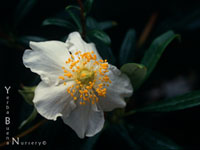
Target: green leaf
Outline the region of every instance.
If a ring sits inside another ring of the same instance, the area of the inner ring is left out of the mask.
[[[122,65],[128,62],[128,59],[133,56],[134,50],[135,50],[136,38],[136,33],[134,29],[129,29],[125,36],[124,40],[120,49],[119,57],[120,63],[120,65]]]
[[[180,150],[183,149],[171,140],[168,138],[158,133],[147,128],[145,128],[140,126],[136,126],[128,125],[128,130],[129,132],[132,136],[135,141],[143,147],[143,149],[152,150]]]
[[[65,10],[67,10],[67,11],[71,9],[76,9],[80,11],[80,7],[74,5],[70,5],[66,7]]]
[[[92,30],[88,32],[88,36],[92,37],[96,37],[94,38],[98,39],[107,45],[110,45],[111,44],[111,40],[109,36],[104,32],[100,30]]]
[[[100,137],[100,136],[102,132],[101,130],[101,132],[92,137],[89,137],[81,147],[81,150],[93,150],[95,145]]]
[[[105,30],[113,27],[117,25],[117,22],[113,21],[106,21],[102,22],[99,22],[98,25],[98,29],[103,30]]]
[[[160,101],[144,107],[136,110],[134,111],[138,112],[167,112],[179,110],[185,109],[200,105],[200,91],[194,91],[183,95],[168,99]]]
[[[131,149],[136,150],[140,150],[140,148],[133,140],[130,136],[129,132],[128,131],[124,126],[125,125],[120,124],[119,125],[113,126],[116,130],[119,135],[123,138]]]
[[[89,14],[90,10],[91,11],[94,0],[86,0],[84,3],[84,10],[86,15]]]
[[[148,70],[147,72],[146,79],[147,79],[155,67],[161,56],[165,49],[175,38],[179,38],[180,36],[176,34],[172,31],[169,31],[165,33],[155,39],[152,43],[147,51],[146,51],[144,56],[141,62],[141,64],[145,65],[146,66]]]
[[[98,29],[98,23],[95,19],[91,17],[87,17],[86,24],[89,29]]]
[[[18,25],[30,11],[34,6],[36,4],[37,0],[20,0],[15,11],[14,15],[14,19],[15,25]]]
[[[45,19],[42,24],[44,26],[52,25],[66,28],[67,29],[72,30],[77,29],[72,25],[74,24],[70,24],[72,23],[67,20],[56,18],[47,18],[49,19]]]
[[[111,21],[97,22],[94,18],[90,17],[87,17],[86,24],[89,29],[105,30],[117,25],[118,24],[114,21]]]
[[[65,8],[65,9],[68,13],[69,15],[72,19],[78,28],[78,29],[81,33],[82,29],[80,19],[79,15],[78,17],[77,15],[73,10],[73,9],[78,10],[76,9],[80,9],[80,8],[76,6],[71,5]]]
[[[127,75],[130,79],[133,87],[134,89],[138,89],[145,77],[147,71],[146,67],[140,64],[132,63],[126,63],[128,64],[124,64],[120,69],[123,73],[127,74]]]
[[[34,36],[22,36],[18,38],[17,37],[17,42],[18,42],[24,45],[29,46],[29,42],[32,41],[38,42],[43,41],[44,41],[48,40],[42,37]]]
[[[101,132],[97,133],[95,136],[87,138],[85,142],[84,142],[82,146],[81,144],[81,150],[91,150],[95,149],[95,145],[99,140],[102,134],[103,132],[104,134],[105,129],[106,131],[108,126],[109,126],[108,122],[105,122],[103,129],[102,128]]]
[[[30,123],[36,118],[37,114],[37,110],[34,108],[32,112],[29,117],[20,124],[19,129],[23,128],[24,126]]]
[[[31,105],[33,105],[33,102],[32,102],[34,95],[34,93],[36,86],[28,87],[29,86],[24,86],[21,91],[20,89],[19,92],[27,103]]]

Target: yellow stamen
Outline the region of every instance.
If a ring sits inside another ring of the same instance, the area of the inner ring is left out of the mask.
[[[87,100],[87,102],[91,102],[93,104],[97,103],[99,100],[99,96],[105,97],[107,92],[106,86],[107,88],[111,82],[112,83],[107,74],[108,70],[108,66],[107,60],[97,60],[97,57],[95,53],[94,55],[94,51],[89,52],[81,53],[81,51],[78,51],[70,55],[70,59],[69,57],[66,62],[67,66],[62,66],[63,72],[63,76],[59,76],[59,79],[64,80],[67,78],[75,81],[75,85],[73,85],[67,88],[67,93],[69,93],[73,99],[74,100],[80,99],[80,105],[85,105]],[[67,85],[67,82],[63,82],[64,85]]]
[[[59,80],[60,79],[64,80],[65,78],[63,76],[59,76]]]

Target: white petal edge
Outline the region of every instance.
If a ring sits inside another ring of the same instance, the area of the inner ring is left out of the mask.
[[[69,52],[65,43],[58,41],[48,41],[46,42],[30,42],[30,48],[31,46],[32,50],[25,50],[23,57],[23,62],[26,67],[31,69],[31,71],[36,73],[40,75],[42,80],[47,83],[50,84],[58,84],[60,81],[59,76],[63,75],[62,65],[63,66],[65,65],[65,61],[67,60],[69,56]]]
[[[66,89],[70,86],[74,84],[74,82],[72,81],[68,82],[66,86],[62,84],[58,86],[50,86],[44,82],[42,80],[36,88],[35,93],[35,95],[33,101],[34,105],[38,112],[40,114],[47,119],[51,120],[55,120],[58,118],[56,117],[63,116],[68,117],[72,111],[76,108],[76,105],[72,99],[71,95],[67,93]]]
[[[77,107],[71,113],[69,117],[67,117],[63,116],[62,118],[64,122],[65,123],[71,127],[77,134],[80,138],[84,138],[86,136],[90,137],[95,135],[96,134],[101,131],[104,125],[105,120],[104,119],[104,114],[102,110],[98,110],[93,107],[97,107],[95,106],[91,106],[94,104],[88,103],[87,104],[83,106],[77,104]]]
[[[66,43],[68,47],[69,51],[72,51],[70,52],[74,53],[78,51],[85,52],[92,52],[93,50],[94,54],[96,54],[97,58],[97,60],[102,59],[98,52],[94,43],[86,43],[81,37],[80,33],[78,32],[73,32],[71,33],[70,33],[66,41]]]
[[[129,97],[132,95],[133,91],[133,89],[130,81],[129,78],[114,66],[109,64],[109,70],[108,75],[110,79],[112,82],[107,89],[106,97],[104,98],[100,97],[98,104],[104,111],[111,111],[116,108],[123,108],[127,105],[126,104],[124,100],[125,97]]]

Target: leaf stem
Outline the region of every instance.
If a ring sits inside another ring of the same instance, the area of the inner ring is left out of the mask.
[[[82,1],[83,0],[77,0],[78,3],[80,7],[80,14],[82,29],[82,33],[81,34],[83,39],[85,40],[86,34],[86,26],[85,21],[86,23],[85,19],[86,21],[84,13],[84,7]]]
[[[158,17],[158,13],[156,12],[154,13],[153,13],[149,19],[149,20],[144,29],[141,35],[137,44],[137,47],[140,48],[145,42],[149,35],[152,30],[153,26],[154,26],[156,21]]]

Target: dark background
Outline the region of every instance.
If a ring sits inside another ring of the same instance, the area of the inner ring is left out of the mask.
[[[164,98],[178,95],[193,90],[199,89],[200,70],[199,69],[200,63],[199,59],[200,43],[199,37],[200,33],[200,2],[194,1],[169,0],[157,1],[141,0],[139,1],[125,0],[121,1],[95,0],[94,6],[91,13],[92,17],[99,21],[112,20],[116,21],[118,25],[115,27],[106,31],[110,35],[112,42],[111,46],[114,54],[117,57],[123,39],[128,29],[135,28],[137,39],[139,39],[152,14],[156,14],[157,17],[152,29],[144,45],[137,50],[138,57],[134,58],[137,63],[143,55],[144,51],[149,45],[155,37],[170,29],[181,35],[181,42],[175,41],[168,46],[155,70],[149,79],[135,95],[135,100],[129,108],[143,105]],[[64,34],[68,35],[62,29],[51,27],[47,28],[40,26],[44,19],[61,14],[66,6],[70,4],[76,4],[75,0],[66,1],[62,0],[58,1],[54,0],[38,0],[31,10],[27,14],[26,16],[17,27],[14,27],[15,13],[17,5],[19,1],[15,0],[2,0],[0,3],[0,37],[8,41],[12,41],[13,36],[17,39],[18,36],[25,35],[35,35],[44,37],[48,39],[59,39]],[[12,122],[11,128],[11,134],[15,135],[21,132],[16,129],[24,117],[30,112],[29,107],[25,105],[23,99],[18,93],[18,89],[20,89],[22,84],[27,85],[33,85],[32,79],[36,76],[23,66],[22,59],[23,52],[26,46],[9,47],[1,41],[0,44],[0,51],[1,73],[2,77],[0,90],[2,94],[0,102],[2,116],[4,116],[5,96],[4,85],[11,85],[12,87],[10,110]],[[146,113],[133,116],[126,118],[130,123],[142,124],[170,138],[177,144],[182,146],[186,149],[200,149],[200,107],[196,107],[185,110],[162,114],[158,114]],[[65,145],[65,139],[75,144],[77,139],[71,139],[61,131],[70,130],[59,120],[55,123],[50,121],[43,127],[41,127],[26,137],[24,138],[33,139],[48,139],[49,145],[52,149],[56,147],[56,145],[60,145],[60,148]],[[4,129],[0,128],[1,142],[4,141]],[[48,130],[44,128],[48,125],[50,126]],[[113,147],[113,142],[111,142],[109,147]],[[53,133],[49,135],[50,130]]]

